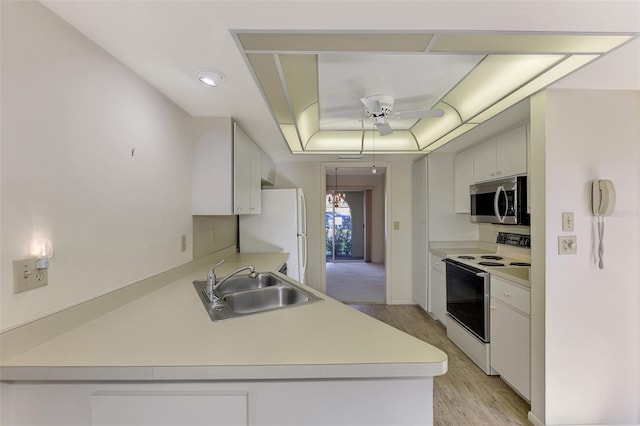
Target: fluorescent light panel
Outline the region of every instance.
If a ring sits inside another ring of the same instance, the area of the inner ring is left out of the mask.
[[[439,119],[425,118],[417,121],[409,130],[395,130],[393,134],[383,137],[375,133],[375,152],[394,153],[429,152],[456,138],[474,127],[600,56],[589,52],[606,52],[633,37],[625,35],[492,34],[465,33],[461,34],[440,34],[429,49],[434,52],[497,53],[523,52],[527,54],[489,55],[447,94],[435,107],[445,109],[445,116]],[[367,130],[363,138],[362,130],[319,131],[318,78],[317,54],[300,54],[246,53],[255,76],[292,153],[352,153],[360,155],[362,151],[373,152],[372,130]],[[237,34],[245,50],[290,52],[294,51],[377,52],[386,51],[409,52],[423,52],[434,34],[319,34]],[[562,54],[546,53],[579,53],[568,58]],[[276,55],[280,66],[280,76]]]

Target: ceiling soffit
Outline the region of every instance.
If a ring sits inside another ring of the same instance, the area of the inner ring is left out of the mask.
[[[447,33],[415,32],[405,33],[283,33],[236,32],[235,36],[292,154],[345,153],[427,153],[441,146],[559,79],[634,38],[636,34],[597,34]],[[394,132],[384,137],[376,131],[372,121],[364,116],[359,98],[377,94],[399,95],[394,110],[441,108],[445,112],[443,117],[406,120],[389,120]]]

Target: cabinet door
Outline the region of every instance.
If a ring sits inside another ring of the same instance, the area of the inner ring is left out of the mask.
[[[492,297],[491,302],[490,332],[491,340],[491,367],[495,370],[512,386],[528,400],[530,399],[530,318]]]
[[[429,255],[430,263],[429,289],[430,293],[430,312],[441,322],[446,325],[447,321],[446,316],[446,274],[443,262],[439,256]]]
[[[413,233],[412,244],[412,294],[414,301],[418,303],[425,311],[428,311],[428,254],[427,249],[428,245],[427,224],[427,160],[424,158],[414,162],[412,166],[412,229]]]
[[[494,139],[475,146],[473,150],[474,154],[474,181],[477,182],[496,179],[496,140]]]
[[[470,213],[470,199],[469,186],[474,182],[474,153],[473,149],[469,149],[456,154],[454,161],[454,205],[455,213]]]
[[[230,215],[234,214],[233,195],[234,190],[233,181],[233,160],[234,156],[233,141],[233,128],[231,119],[215,117],[199,117],[194,119],[193,163],[192,168],[192,215]]]
[[[496,177],[503,177],[523,174],[527,173],[527,126],[521,126],[496,137]]]
[[[250,214],[261,214],[261,176],[262,154],[261,150],[253,141],[251,144],[251,151],[249,175],[250,205]]]
[[[249,214],[251,211],[251,165],[252,149],[253,143],[248,136],[240,127],[236,125],[234,135],[234,214]]]
[[[121,392],[120,393],[95,394],[91,396],[91,424],[95,426],[103,425],[114,426],[146,425],[151,426],[177,425],[181,424],[214,426],[247,425],[247,394],[227,395],[219,394],[157,393],[141,394]]]

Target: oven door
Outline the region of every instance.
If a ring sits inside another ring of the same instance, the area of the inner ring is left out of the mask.
[[[486,343],[490,343],[489,328],[489,274],[483,271],[460,263],[450,259],[445,259],[446,265],[446,305],[448,315],[480,340]]]

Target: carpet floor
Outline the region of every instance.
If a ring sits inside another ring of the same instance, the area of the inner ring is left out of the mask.
[[[386,286],[385,269],[384,264],[380,263],[352,262],[338,262],[332,263],[326,263],[326,271],[327,295],[344,303],[371,304],[384,304],[386,300]]]

